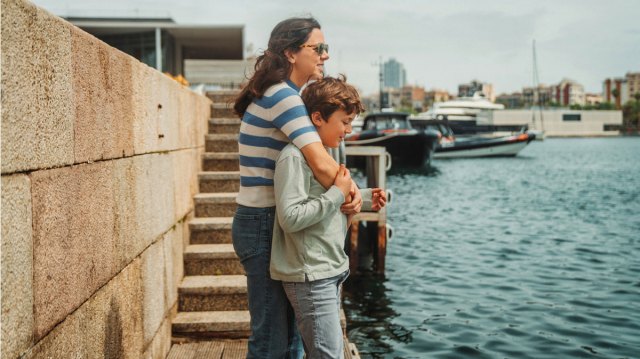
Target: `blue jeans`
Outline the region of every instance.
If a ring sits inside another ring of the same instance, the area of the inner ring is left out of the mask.
[[[314,281],[296,282],[283,282],[283,286],[287,296],[295,312],[296,322],[302,336],[305,350],[308,359],[331,358],[343,358],[344,352],[344,346],[343,335],[339,315],[341,296],[341,286],[349,274],[348,270],[337,276]]]
[[[283,290],[282,283],[271,279],[269,272],[272,237],[275,213],[275,207],[259,208],[247,207],[239,205],[235,214],[232,227],[232,237],[234,249],[241,261],[247,276],[248,298],[249,310],[251,318],[251,337],[249,338],[247,358],[258,358],[262,359],[277,358],[302,359],[304,352],[300,335],[295,326],[295,316]]]

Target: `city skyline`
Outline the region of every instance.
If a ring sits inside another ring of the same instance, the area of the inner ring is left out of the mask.
[[[408,85],[444,89],[455,94],[458,85],[475,79],[493,84],[497,94],[516,92],[533,85],[532,40],[536,40],[540,82],[549,85],[568,78],[583,84],[586,92],[601,92],[603,79],[640,71],[640,27],[635,14],[640,13],[640,2],[613,0],[604,4],[595,0],[555,2],[551,1],[528,2],[499,0],[483,3],[467,1],[439,2],[405,1],[400,8],[395,2],[348,0],[339,4],[330,2],[319,3],[276,1],[267,3],[250,0],[205,2],[196,0],[187,0],[177,3],[166,0],[112,0],[107,7],[101,0],[36,0],[36,4],[60,16],[145,17],[170,17],[180,24],[245,25],[245,44],[248,54],[264,50],[271,29],[278,21],[291,16],[313,15],[321,22],[326,40],[331,46],[331,59],[326,63],[328,75],[343,73],[367,95],[378,91],[378,62],[394,58],[405,66]],[[359,11],[342,11],[346,3]]]

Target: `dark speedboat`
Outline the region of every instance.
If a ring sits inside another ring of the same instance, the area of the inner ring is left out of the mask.
[[[401,164],[415,166],[421,166],[429,163],[434,150],[440,136],[439,132],[431,130],[418,130],[413,128],[409,122],[407,113],[395,112],[380,112],[367,115],[363,122],[362,130],[353,133],[345,138],[345,145],[350,146],[384,146],[392,158],[392,164]]]
[[[435,150],[433,158],[437,159],[446,158],[494,157],[515,156],[528,144],[535,139],[535,134],[523,130],[520,132],[508,136],[494,137],[474,137],[456,138],[453,133],[446,120],[431,120],[422,122],[426,129],[435,130],[440,132],[442,136]]]

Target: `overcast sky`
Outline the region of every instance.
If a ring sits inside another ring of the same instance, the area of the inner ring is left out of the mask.
[[[475,79],[493,84],[496,93],[520,91],[522,86],[532,86],[532,39],[536,40],[540,83],[553,84],[566,77],[583,84],[587,92],[601,93],[602,81],[608,77],[622,77],[627,71],[640,72],[640,0],[620,0],[498,0],[398,1],[364,0],[316,1],[252,0],[35,0],[37,4],[60,16],[86,16],[119,17],[123,16],[172,17],[177,23],[219,25],[232,24],[245,26],[245,45],[259,51],[265,48],[270,31],[277,22],[288,17],[311,14],[321,22],[326,41],[330,44],[331,58],[326,64],[328,74],[343,73],[366,94],[378,91],[378,60],[394,57],[406,67],[408,83],[457,92],[457,85]]]

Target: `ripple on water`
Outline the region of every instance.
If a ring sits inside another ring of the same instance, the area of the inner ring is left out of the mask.
[[[640,139],[618,138],[614,139],[555,139],[532,143],[517,158],[438,161],[428,170],[395,171],[389,174],[387,185],[394,190],[395,197],[387,215],[397,232],[387,248],[387,277],[364,276],[359,285],[345,284],[345,308],[349,321],[349,335],[365,358],[464,358],[468,357],[513,358],[531,358],[638,357],[640,330],[640,236],[640,220],[636,219],[640,209],[640,188],[636,185],[640,174]]]

